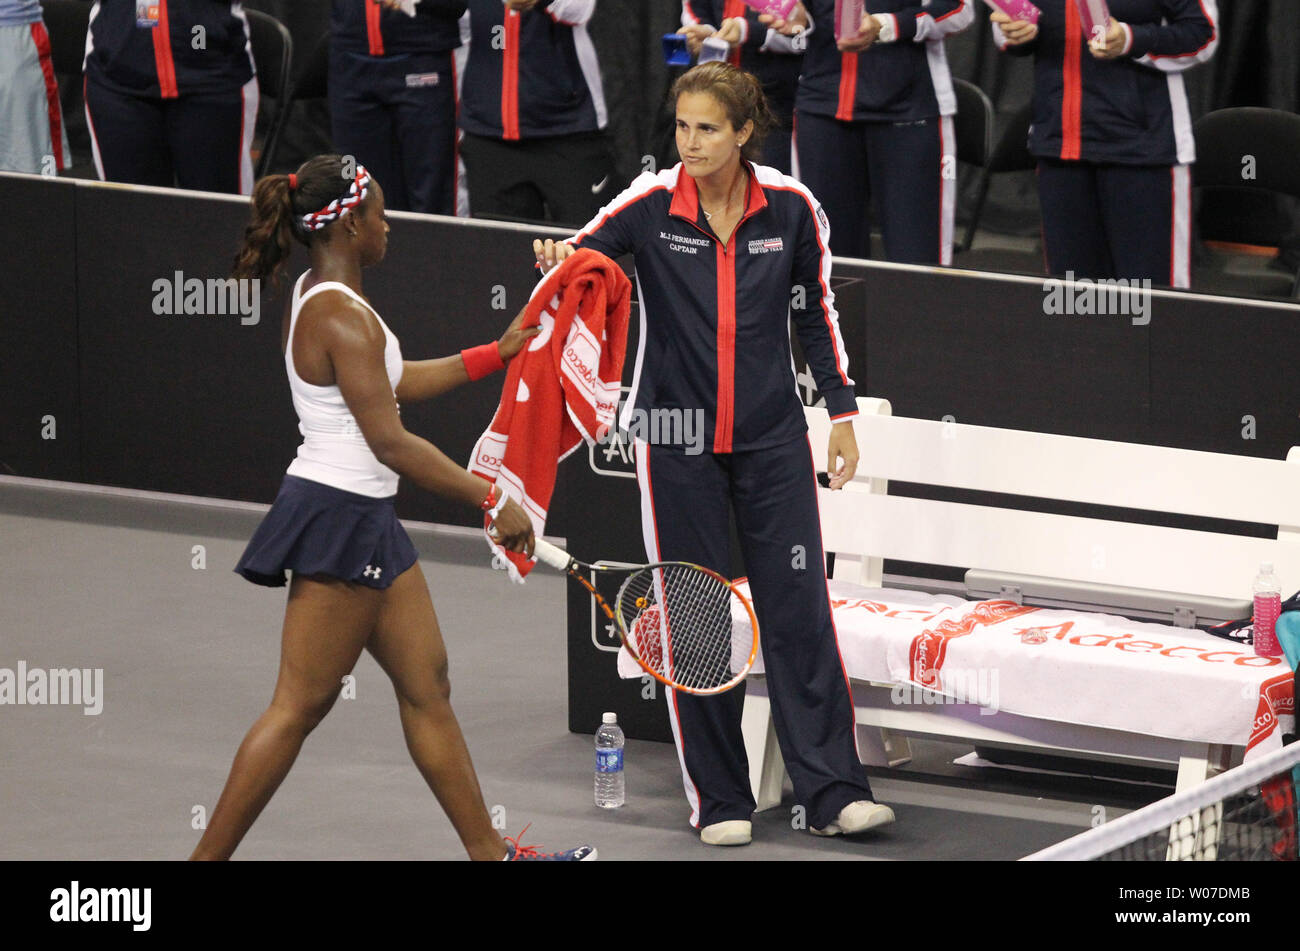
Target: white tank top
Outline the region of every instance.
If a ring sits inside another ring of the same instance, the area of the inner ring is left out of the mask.
[[[305,276],[305,272],[294,285],[288,341],[285,351],[285,362],[293,403],[299,419],[299,428],[303,441],[287,470],[288,474],[367,496],[382,498],[394,495],[397,490],[399,475],[378,460],[366,442],[337,385],[319,386],[304,381],[296,372],[293,361],[293,341],[296,324],[303,303],[321,291],[336,290],[344,292],[371,310],[386,335],[384,361],[390,384],[395,389],[403,373],[403,361],[397,338],[365,300],[343,283],[331,281],[318,283],[300,297],[299,293]]]

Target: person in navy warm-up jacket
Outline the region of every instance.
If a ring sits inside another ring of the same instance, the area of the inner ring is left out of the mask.
[[[1051,274],[1103,279],[1143,280],[1183,288],[1190,286],[1190,165],[1195,159],[1194,141],[1182,71],[1211,58],[1219,41],[1215,0],[1109,0],[1111,18],[1105,38],[1089,44],[1074,0],[1034,0],[1042,10],[1037,26],[992,13],[994,41],[1007,53],[1034,56],[1034,100],[1029,149],[1038,159],[1038,178],[1047,266]]]
[[[389,209],[451,215],[456,211],[457,172],[456,85],[453,52],[461,45],[459,19],[466,9],[466,0],[421,0],[410,16],[398,9],[396,0],[333,0],[331,23],[330,78],[328,84],[333,141],[338,152],[353,155],[383,183]]]
[[[836,41],[834,28],[835,0],[810,0],[796,7],[789,20],[811,19],[796,105],[796,174],[823,202],[835,232],[835,254],[866,258],[870,253],[870,205],[878,213],[885,258],[897,262],[951,264],[956,181],[955,137],[952,119],[957,107],[943,44],[944,37],[963,30],[973,21],[973,0],[866,0],[861,29],[856,35]]]
[[[606,137],[607,113],[597,55],[587,30],[597,0],[469,0],[467,13],[470,36],[459,124],[466,134],[462,146],[469,189],[470,210],[473,215],[555,221],[573,226],[589,219],[619,186],[612,153]]]
[[[243,194],[251,194],[253,175],[250,151],[258,107],[258,89],[248,24],[240,3],[211,0],[98,0],[90,10],[89,35],[84,63],[86,113],[97,171],[102,180]]]
[[[534,242],[539,264],[548,269],[576,248],[592,248],[611,257],[634,254],[641,311],[640,339],[632,389],[620,424],[632,434],[648,431],[637,422],[662,411],[697,414],[704,442],[691,445],[685,429],[634,442],[647,558],[693,562],[723,573],[730,571],[728,512],[733,509],[757,617],[775,726],[798,801],[808,809],[809,828],[822,835],[861,832],[893,821],[892,809],[875,801],[856,748],[853,708],[831,614],[820,531],[813,457],[791,359],[790,318],[833,423],[827,453],[832,489],[851,480],[859,456],[851,422],[858,411],[830,285],[829,225],[818,201],[805,186],[769,167],[750,163],[772,118],[756,78],[720,61],[688,70],[673,87],[680,165],[639,177],[567,243]],[[670,690],[669,711],[694,825],[707,845],[748,844],[754,806],[741,733],[740,691],[704,697]]]

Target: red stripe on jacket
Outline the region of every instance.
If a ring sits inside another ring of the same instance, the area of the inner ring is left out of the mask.
[[[841,70],[837,108],[835,118],[845,121],[852,121],[856,88],[858,53],[844,52],[841,55]]]
[[[520,139],[518,108],[518,78],[520,23],[520,15],[517,11],[508,9],[505,14],[505,35],[504,39],[501,110],[502,116],[503,140],[516,141]]]
[[[382,9],[381,5],[373,0],[364,0],[365,4],[367,36],[370,56],[384,56],[384,46],[380,23]]]
[[[1083,51],[1083,31],[1077,8],[1074,3],[1066,3],[1066,32],[1063,62],[1062,121],[1062,140],[1060,160],[1078,160],[1081,156],[1081,109],[1082,97],[1081,58]]]
[[[65,168],[65,159],[62,147],[62,122],[58,88],[52,64],[49,37],[42,21],[31,23],[31,32],[37,51],[45,86],[47,109],[56,167],[56,171]]]
[[[734,231],[726,246],[716,243],[717,287],[717,370],[718,378],[716,402],[714,453],[729,453],[732,448],[735,394],[735,278]]]
[[[156,68],[161,98],[176,98],[178,94],[175,72],[170,40],[167,0],[159,0],[158,7],[159,21],[152,31]]]

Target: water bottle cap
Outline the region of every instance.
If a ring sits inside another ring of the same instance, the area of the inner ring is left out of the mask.
[[[1274,564],[1271,562],[1263,562],[1261,565],[1261,574],[1270,574],[1274,572]]]
[[[615,713],[609,712],[603,713],[602,722],[604,724],[617,724],[617,717]]]

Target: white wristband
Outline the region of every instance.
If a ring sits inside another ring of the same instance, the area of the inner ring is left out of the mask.
[[[503,490],[498,487],[500,496],[494,507],[487,512],[489,517],[494,523],[502,509],[510,497]]]

